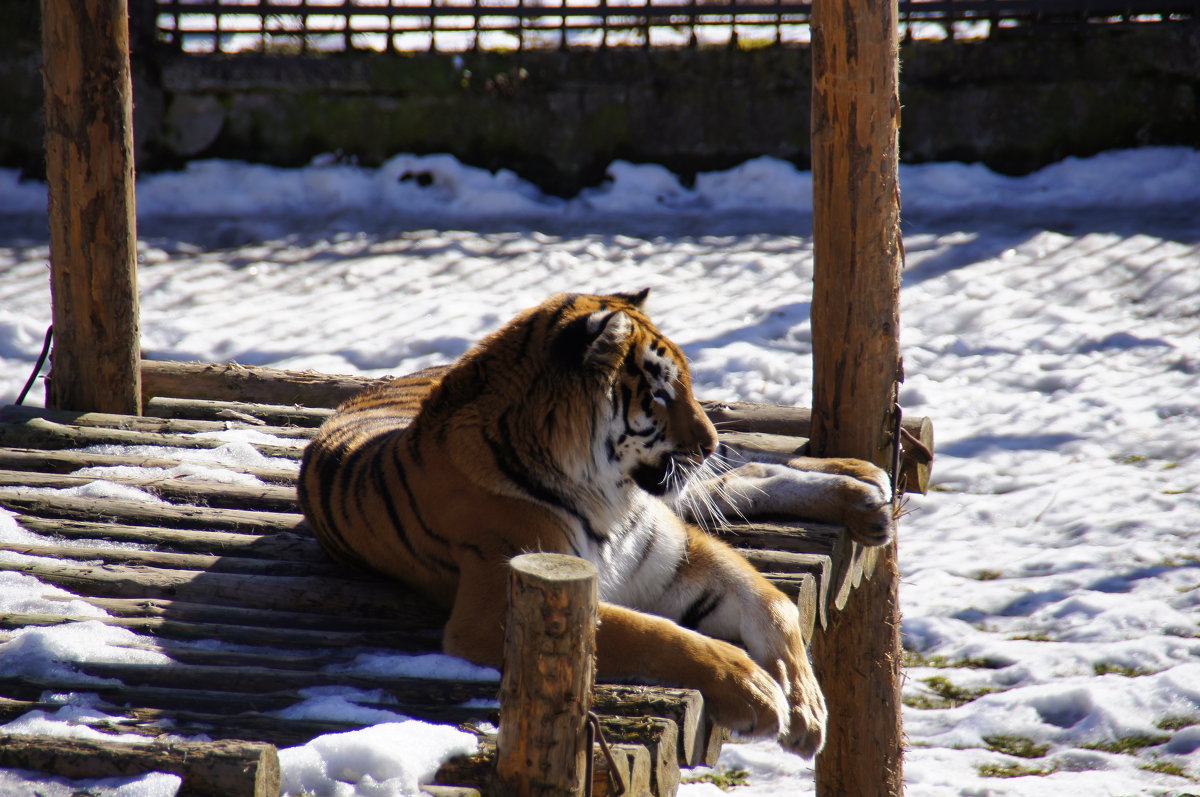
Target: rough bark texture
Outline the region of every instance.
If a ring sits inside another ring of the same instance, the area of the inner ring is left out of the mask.
[[[597,748],[592,752],[593,768],[592,797],[630,797],[634,795],[652,795],[651,786],[652,775],[649,751],[643,745],[616,744],[611,746],[616,769],[627,788],[619,796],[615,789],[608,760]],[[490,797],[499,793],[495,775],[496,744],[489,741],[481,741],[479,752],[473,756],[458,757],[445,762],[434,777],[441,782],[461,784],[468,787],[474,787]]]
[[[40,736],[5,736],[0,744],[0,766],[29,769],[75,779],[127,776],[157,771],[177,774],[184,779],[178,794],[193,797],[277,797],[280,789],[280,773],[276,749],[270,745],[237,741],[199,742],[180,742],[169,744],[134,745]]]
[[[505,666],[500,690],[501,720],[498,741],[497,775],[506,792],[521,797],[564,797],[583,794],[587,761],[586,718],[591,706],[591,686],[594,679],[595,634],[598,604],[596,568],[582,559],[556,554],[525,554],[512,559],[504,652]]]
[[[354,376],[335,376],[315,373],[262,368],[247,368],[234,363],[218,364],[143,361],[142,368],[144,398],[147,402],[153,397],[172,397],[193,399],[233,401],[288,405],[300,404],[312,407],[334,407],[368,386],[378,383],[378,379]]]
[[[46,404],[58,408],[139,414],[141,406],[131,82],[128,51],[128,25],[125,0],[42,0],[45,107],[45,142],[50,204],[51,279],[55,341]]]
[[[860,3],[816,0],[813,13],[813,149],[815,277],[812,315],[814,358],[812,452],[819,456],[855,456],[883,465],[889,463],[895,382],[900,377],[898,301],[902,258],[897,177],[898,80],[895,0],[866,0]],[[815,643],[814,660],[831,709],[828,743],[817,763],[817,790],[822,797],[903,793],[897,581],[894,543],[879,553],[852,551],[856,581],[875,570]]]

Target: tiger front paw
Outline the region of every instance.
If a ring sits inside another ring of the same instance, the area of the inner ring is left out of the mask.
[[[847,502],[847,510],[845,524],[852,538],[861,545],[872,547],[885,545],[890,542],[895,530],[895,514],[892,499],[891,477],[883,470],[865,461],[851,460],[852,467],[843,475],[853,482],[848,486],[851,496]]]
[[[866,461],[848,458],[832,458],[824,459],[800,458],[788,464],[802,470],[815,470],[836,477],[839,500],[842,508],[840,521],[847,529],[852,539],[862,545],[870,547],[882,546],[890,542],[895,530],[895,513],[893,504],[891,478],[886,471]]]
[[[792,712],[785,692],[775,680],[738,647],[712,639],[712,666],[705,683],[700,686],[710,716],[714,722],[745,738],[765,738],[780,737],[788,732]]]
[[[789,695],[790,711],[790,720],[788,730],[779,736],[778,741],[783,748],[795,754],[808,758],[815,756],[822,748],[825,741],[828,712],[823,694],[810,668],[804,667],[802,671],[793,676]]]

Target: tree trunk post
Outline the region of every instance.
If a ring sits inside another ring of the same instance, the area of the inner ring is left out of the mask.
[[[890,460],[896,383],[901,377],[899,341],[899,290],[902,261],[897,164],[897,137],[899,122],[897,25],[897,0],[863,0],[854,3],[815,0],[812,18],[814,239],[815,265],[812,311],[814,376],[812,447],[817,456],[855,456],[886,467]],[[880,550],[858,550],[854,554],[874,560],[873,574],[851,595],[848,603],[814,644],[814,661],[831,710],[828,742],[816,765],[816,784],[819,797],[898,795],[903,794],[903,745],[900,696],[901,662],[895,542]]]
[[[89,410],[138,415],[141,407],[131,83],[126,0],[42,0],[45,136],[50,215],[51,280],[55,342],[46,398],[48,406],[64,409]]]
[[[586,728],[594,677],[595,639],[597,616],[597,571],[590,562],[566,555],[543,553],[520,555],[511,560],[509,599],[504,651],[504,670],[500,691],[500,726],[498,740],[497,774],[507,793],[519,797],[573,797],[583,794],[586,778],[586,765],[593,752],[587,743]]]

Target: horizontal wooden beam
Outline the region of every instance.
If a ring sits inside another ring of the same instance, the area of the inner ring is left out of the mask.
[[[177,742],[144,745],[65,738],[60,736],[6,735],[0,743],[0,767],[27,769],[74,779],[87,779],[141,775],[153,772],[165,772],[179,775],[184,783],[181,792],[198,797],[228,797],[233,794],[248,797],[277,797],[280,790],[280,771],[276,747],[267,744],[230,740],[207,742]]]
[[[143,402],[165,416],[209,417],[219,421],[222,413],[244,415],[270,423],[320,424],[328,408],[333,408],[360,391],[390,378],[324,374],[228,364],[142,361]],[[812,426],[812,414],[810,409],[739,402],[706,402],[701,402],[712,421],[723,431],[808,439]],[[927,491],[934,447],[933,421],[924,417],[906,416],[903,422],[902,482],[906,492],[923,493]],[[763,438],[759,442],[773,453],[800,453],[794,443],[791,452],[779,451],[780,442]],[[256,406],[261,405],[299,405],[306,410],[288,413]],[[418,371],[433,381],[446,371],[445,365]]]

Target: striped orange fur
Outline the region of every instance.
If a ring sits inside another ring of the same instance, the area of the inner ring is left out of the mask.
[[[349,400],[328,420],[305,453],[299,487],[301,506],[318,540],[333,559],[374,569],[411,585],[451,610],[443,641],[445,651],[484,665],[501,666],[507,559],[527,551],[562,552],[591,560],[600,572],[601,621],[598,631],[598,676],[700,688],[716,721],[749,736],[777,736],[788,749],[810,756],[822,746],[825,704],[808,662],[796,607],[729,547],[681,518],[670,502],[700,482],[722,492],[719,505],[740,512],[754,507],[730,497],[729,484],[737,472],[718,474],[706,466],[718,446],[717,434],[693,396],[687,362],[679,348],[657,330],[643,311],[646,291],[639,294],[559,295],[524,313],[477,345],[449,369],[434,369],[379,385]],[[881,516],[871,470],[857,488],[872,517]],[[847,487],[809,490],[820,498]],[[833,512],[845,499],[841,494],[824,511]]]

